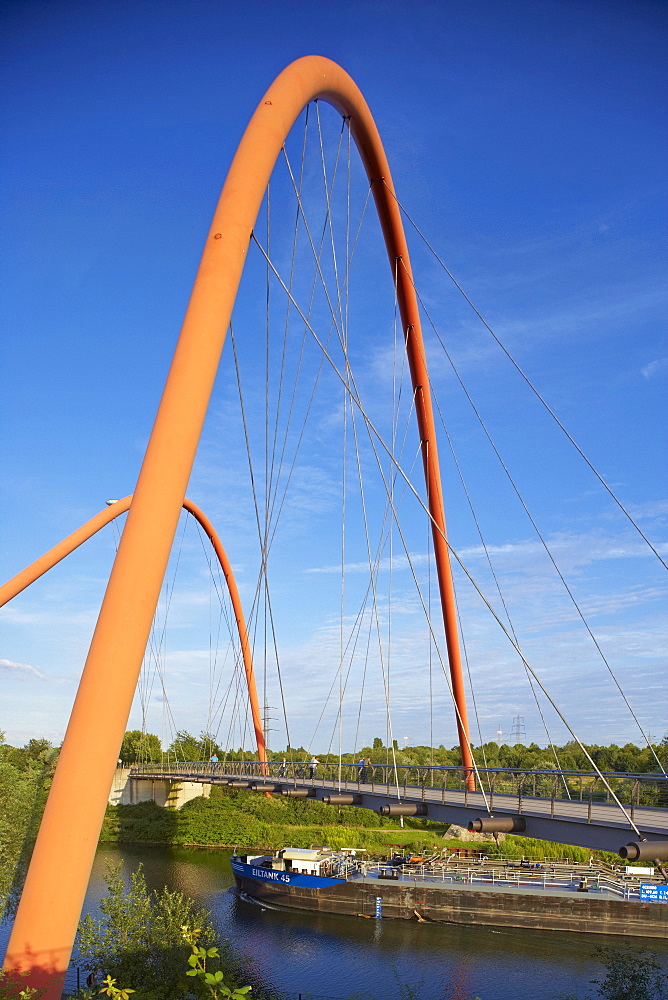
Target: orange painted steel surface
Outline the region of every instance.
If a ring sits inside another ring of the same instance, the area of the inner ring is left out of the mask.
[[[117,501],[112,505],[105,508],[47,552],[9,580],[0,587],[0,608],[25,589],[114,519],[129,509],[132,496],[128,496]]]
[[[263,771],[267,772],[267,758],[265,741],[254,673],[252,654],[241,602],[231,565],[221,541],[212,524],[200,508],[186,497],[183,502],[183,508],[193,515],[206,533],[211,542],[226,580],[238,631],[245,671],[259,760]],[[113,502],[74,532],[0,587],[0,607],[3,606],[114,519],[128,511],[132,501],[132,494]]]
[[[81,680],[8,947],[5,968],[32,970],[27,982],[35,986],[49,983],[46,998],[56,1000],[60,995],[115,766],[133,695],[249,244],[250,236],[271,171],[287,134],[303,107],[315,97],[326,101],[350,118],[350,127],[371,183],[393,273],[397,272],[397,292],[415,394],[453,688],[458,705],[458,726],[464,766],[471,767],[467,720],[432,408],[417,304],[400,213],[394,198],[390,172],[378,132],[362,93],[341,67],[326,58],[311,56],[295,61],[274,81],[252,117],[232,163],[213,220],[138,481]]]

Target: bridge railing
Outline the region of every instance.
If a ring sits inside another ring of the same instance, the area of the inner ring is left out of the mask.
[[[368,791],[394,798],[419,798],[447,802],[449,793],[457,793],[457,800],[473,804],[479,801],[480,789],[475,793],[468,789],[469,772],[466,768],[448,766],[375,764],[362,767],[356,764],[320,763],[314,768],[307,762],[271,762],[263,768],[257,761],[228,759],[220,762],[159,762],[133,766],[132,775],[190,776],[198,780],[228,776],[242,780],[274,781],[285,785],[311,783],[315,785],[347,791]],[[668,777],[658,773],[603,772],[603,778],[591,771],[485,767],[477,769],[479,783],[493,809],[495,796],[510,796],[516,799],[519,813],[528,799],[587,802],[590,810],[595,803],[613,802],[611,789],[631,814],[639,807],[667,808],[668,804]]]

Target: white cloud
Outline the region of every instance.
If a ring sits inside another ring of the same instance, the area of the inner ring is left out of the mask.
[[[564,532],[545,539],[558,564],[570,569],[602,560],[641,558],[652,555],[646,544],[634,538],[620,540],[619,536],[607,536],[600,532],[569,533]],[[533,569],[536,557],[544,557],[545,550],[539,539],[520,539],[509,543],[487,545],[487,552],[491,558],[499,561],[506,570],[528,573]],[[404,555],[382,558],[374,567],[381,571],[399,571],[409,569],[410,565],[422,567],[428,560],[427,553],[411,553],[410,560]],[[485,550],[480,544],[457,549],[457,554],[465,563],[485,556]],[[341,574],[341,564],[329,564],[305,569],[307,574]],[[369,561],[345,563],[346,574],[369,573]],[[657,552],[668,553],[668,544],[656,544]],[[662,504],[657,503],[657,514]]]
[[[648,380],[654,377],[660,376],[668,373],[668,357],[663,357],[665,358],[656,359],[650,362],[641,369],[641,374]]]
[[[660,518],[668,514],[668,500],[658,500],[656,501],[650,501],[640,504],[627,504],[627,509],[636,521],[640,519],[647,519]]]
[[[41,679],[46,679],[46,676],[37,668],[31,665],[0,658],[0,672],[10,676],[26,678],[31,676],[35,676]]]
[[[386,557],[373,564],[373,568],[383,572],[391,570],[395,571],[409,569],[411,564],[414,566],[423,565],[427,562],[428,556],[424,553],[411,554],[410,563],[406,556]],[[303,572],[313,574],[341,574],[341,564],[331,564],[326,566],[307,568]],[[361,562],[345,563],[345,573],[369,573],[369,560]]]

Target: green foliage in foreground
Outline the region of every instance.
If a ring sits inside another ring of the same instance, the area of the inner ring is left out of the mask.
[[[199,977],[195,975],[189,984],[184,977],[190,974],[184,970],[196,968],[189,961],[195,945],[224,968],[209,968],[209,975],[220,976],[215,982],[222,987],[224,979],[231,975],[232,959],[228,951],[220,955],[217,935],[206,911],[199,908],[193,900],[179,892],[171,892],[165,888],[158,892],[149,892],[141,867],[132,875],[130,887],[126,889],[119,865],[110,869],[107,877],[108,893],[99,904],[102,916],[98,921],[88,914],[79,925],[76,946],[79,950],[81,967],[91,972],[99,971],[112,979],[116,992],[106,993],[113,998],[121,989],[129,993],[130,984],[136,1000],[172,1000],[176,997],[207,997],[212,995],[206,975]],[[232,996],[233,986],[228,993],[220,992],[219,996]],[[116,988],[115,983],[128,984]]]
[[[196,977],[205,986],[213,1000],[219,1000],[219,998],[229,998],[229,1000],[247,1000],[246,996],[253,988],[249,986],[234,988],[224,983],[224,976],[221,970],[212,971],[207,968],[207,960],[212,959],[219,959],[220,955],[217,947],[207,948],[201,947],[199,943],[201,932],[197,929],[188,933],[183,927],[184,939],[191,947],[192,952],[188,959],[188,963],[190,967],[186,973],[187,977]]]
[[[668,971],[657,955],[646,949],[627,946],[620,948],[606,946],[597,948],[592,956],[604,965],[605,978],[591,981],[597,987],[596,996],[609,1000],[665,1000],[668,996]],[[586,997],[579,997],[575,994],[561,995],[557,1000],[591,1000],[593,994],[589,993]]]
[[[0,919],[7,910],[11,910],[20,892],[32,851],[58,754],[47,740],[31,740],[21,749],[4,744],[4,735],[0,734]]]
[[[46,992],[45,988],[39,989],[27,986],[22,989],[19,989],[21,978],[25,978],[29,973],[20,973],[17,982],[16,973],[10,976],[0,969],[0,1000],[38,1000]]]

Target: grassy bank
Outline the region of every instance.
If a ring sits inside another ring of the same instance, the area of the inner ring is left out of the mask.
[[[580,848],[519,837],[508,837],[498,846],[493,842],[473,844],[445,838],[447,826],[416,818],[406,818],[402,830],[398,820],[381,817],[372,811],[353,807],[338,807],[315,801],[294,800],[279,796],[269,798],[247,791],[229,791],[214,787],[210,799],[195,798],[179,810],[163,809],[150,802],[129,806],[108,806],[101,836],[101,842],[115,842],[276,850],[285,846],[308,846],[312,844],[326,844],[334,848],[354,847],[374,853],[390,853],[395,846],[418,853],[432,853],[445,847],[482,847],[488,856],[500,855],[517,858],[569,858],[576,861],[587,861],[592,853],[612,861],[613,856]]]
[[[150,802],[129,806],[108,807],[100,840],[107,842],[122,842],[274,849],[288,845],[327,844],[334,848],[348,846],[386,853],[396,844],[417,851],[443,846],[444,826],[419,821],[420,825],[431,829],[420,829],[414,820],[402,830],[397,821],[384,818],[368,810],[353,808],[342,809],[319,802],[305,802],[277,796],[270,799],[250,792],[213,789],[211,799],[198,798],[191,800],[178,811],[161,808]]]

